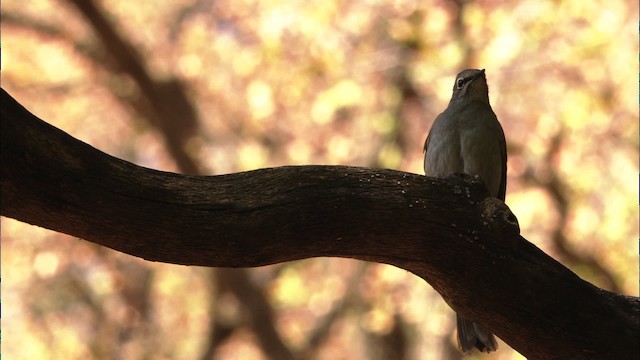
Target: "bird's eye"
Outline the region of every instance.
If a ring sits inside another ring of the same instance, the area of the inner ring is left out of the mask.
[[[456,80],[456,85],[457,89],[461,89],[463,87],[464,83],[464,79],[461,77]]]

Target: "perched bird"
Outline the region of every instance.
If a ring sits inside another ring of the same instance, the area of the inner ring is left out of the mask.
[[[471,175],[478,175],[492,195],[504,201],[506,189],[506,169],[507,158],[505,136],[502,128],[489,103],[488,88],[485,75],[485,70],[467,69],[457,75],[453,88],[453,93],[447,108],[435,119],[424,145],[424,173],[429,176],[443,177],[455,173],[465,173]],[[458,340],[460,348],[465,353],[476,348],[483,353],[497,350],[497,344],[493,334],[483,327],[457,314]]]

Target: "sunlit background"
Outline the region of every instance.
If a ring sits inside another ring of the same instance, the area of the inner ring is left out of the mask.
[[[196,174],[221,174],[265,167],[296,164],[337,164],[390,168],[422,174],[422,145],[433,120],[447,105],[456,73],[465,68],[486,68],[491,102],[506,133],[509,157],[507,203],[519,219],[523,236],[592,283],[615,292],[638,295],[638,3],[634,1],[409,1],[337,1],[181,0],[163,1],[31,0],[2,2],[2,87],[40,118],[107,153],[155,169]],[[150,263],[77,239],[2,217],[2,356],[11,359],[460,359],[456,349],[453,312],[427,283],[406,271],[389,266],[344,259],[319,258],[247,270],[210,269]],[[497,355],[469,355],[468,359],[522,359],[502,341]]]

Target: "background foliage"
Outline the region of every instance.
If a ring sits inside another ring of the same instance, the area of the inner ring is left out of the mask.
[[[584,278],[605,289],[638,295],[638,154],[637,1],[455,1],[367,0],[335,1],[180,0],[145,2],[114,0],[31,0],[2,2],[2,86],[39,117],[107,153],[150,168],[191,173],[218,174],[289,164],[337,164],[393,168],[422,174],[422,144],[433,119],[446,107],[455,75],[464,67],[486,68],[493,107],[505,130],[509,150],[507,203],[518,217],[523,235]],[[455,349],[453,313],[425,282],[409,273],[389,266],[344,259],[319,258],[247,270],[211,269],[150,263],[72,238],[2,217],[3,332],[2,353],[8,358],[67,359],[253,359],[294,357],[304,359],[432,359],[461,357]],[[523,358],[502,342],[495,359]],[[95,4],[98,14],[89,12],[86,4]],[[116,30],[116,38],[105,37],[105,31]]]

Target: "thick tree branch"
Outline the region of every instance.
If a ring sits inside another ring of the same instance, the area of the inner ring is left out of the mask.
[[[476,178],[457,176],[441,179],[394,171],[338,166],[311,166],[275,168],[218,176],[188,176],[146,169],[103,153],[36,118],[3,90],[0,94],[2,122],[1,200],[0,209],[2,215],[61,232],[150,260],[179,264],[224,267],[248,267],[319,256],[338,256],[392,264],[412,272],[429,282],[457,312],[483,324],[524,355],[533,359],[637,359],[640,332],[638,299],[615,294],[597,288],[583,280],[519,236],[516,219],[502,202],[490,197]]]

